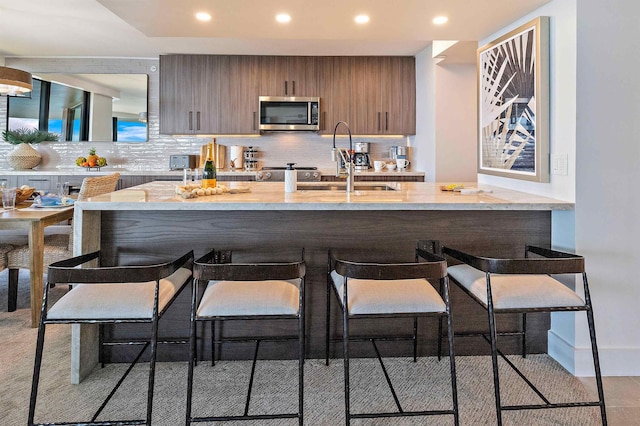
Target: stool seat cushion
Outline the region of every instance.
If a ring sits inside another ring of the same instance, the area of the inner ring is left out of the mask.
[[[141,283],[78,284],[51,307],[47,315],[47,319],[93,319],[97,320],[120,319],[152,319],[155,289],[155,281]],[[184,268],[180,268],[170,276],[160,280],[158,309],[160,313],[172,298],[187,282],[191,275],[191,270]]]
[[[551,308],[584,306],[585,302],[573,291],[557,280],[547,275],[490,274],[493,304],[495,309],[512,309]],[[487,288],[485,272],[476,269],[466,264],[461,264],[448,267],[448,275],[487,306]]]
[[[197,317],[234,316],[288,315],[298,315],[299,307],[299,289],[300,279],[289,280],[239,281],[209,281],[197,311]]]
[[[446,306],[440,295],[426,279],[376,280],[349,278],[348,283],[348,310],[350,315],[412,313],[446,313]],[[344,306],[344,296],[343,289],[345,278],[334,270],[331,274],[333,284]]]

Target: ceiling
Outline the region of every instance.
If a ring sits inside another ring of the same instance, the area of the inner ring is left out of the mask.
[[[314,2],[295,0],[0,0],[0,57],[123,57],[156,58],[163,53],[311,55],[415,55],[435,40],[453,40],[476,41],[484,38],[551,0],[323,0]],[[195,21],[194,13],[207,10],[213,17],[207,24]],[[280,12],[290,13],[292,20],[287,24],[278,24],[273,17]],[[354,24],[354,16],[362,13],[370,15],[370,23],[363,25]],[[440,27],[430,22],[437,15],[447,15],[450,22]]]

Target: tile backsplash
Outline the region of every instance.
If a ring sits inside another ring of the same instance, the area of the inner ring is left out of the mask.
[[[86,156],[90,147],[95,146],[99,155],[108,158],[109,168],[135,170],[168,170],[170,154],[199,154],[201,146],[212,139],[211,137],[181,136],[159,134],[159,61],[155,59],[55,58],[50,59],[36,58],[6,58],[5,65],[36,73],[68,72],[73,73],[126,73],[145,74],[149,75],[148,104],[148,127],[149,141],[142,143],[112,142],[68,142],[42,143],[35,147],[44,156],[39,168],[56,169],[75,169],[75,159],[80,156]],[[275,132],[253,137],[218,137],[217,142],[224,146],[239,145],[245,147],[253,146],[258,152],[259,166],[283,166],[290,161],[300,166],[315,166],[323,169],[335,167],[331,157],[332,138],[308,132]],[[407,137],[396,138],[354,137],[353,142],[371,142],[370,151],[372,159],[388,159],[389,148],[394,145],[407,145]],[[0,142],[0,169],[9,169],[5,156],[14,146]],[[0,121],[5,129],[7,121],[7,97],[0,97]],[[338,137],[335,144],[339,147],[348,147],[348,137]],[[229,164],[229,148],[226,163]]]

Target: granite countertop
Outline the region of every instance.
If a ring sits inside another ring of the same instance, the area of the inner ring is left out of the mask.
[[[284,182],[225,182],[224,185],[230,188],[247,188],[251,192],[205,196],[189,199],[185,199],[175,193],[176,182],[156,181],[92,198],[86,201],[76,203],[76,210],[158,210],[175,211],[200,210],[403,210],[574,210],[574,203],[502,188],[482,185],[478,188],[492,193],[465,194],[440,190],[441,183],[406,182],[389,184],[377,182],[356,182],[358,190],[348,194],[343,190],[313,190],[309,186],[337,187],[342,184],[321,182],[304,184],[307,189],[301,190],[291,193],[284,193]],[[381,185],[390,185],[395,190],[381,190]],[[476,187],[475,183],[465,183],[466,188]]]

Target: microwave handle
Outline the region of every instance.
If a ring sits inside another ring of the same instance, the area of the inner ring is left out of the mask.
[[[307,120],[307,124],[309,125],[312,124],[312,118],[311,113],[312,115],[311,106],[311,102],[308,102]]]

